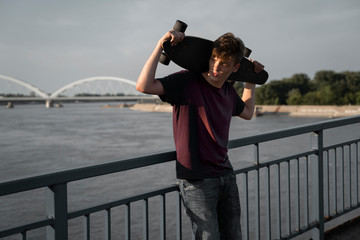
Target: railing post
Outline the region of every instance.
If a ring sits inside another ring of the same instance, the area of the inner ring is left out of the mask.
[[[60,185],[49,186],[47,193],[47,213],[48,217],[54,219],[54,224],[47,227],[47,240],[68,240],[68,220],[67,213],[68,215],[67,202],[67,184],[58,184]]]
[[[317,156],[318,160],[317,173],[318,194],[317,198],[318,218],[319,238],[320,240],[324,240],[325,239],[324,234],[325,229],[324,226],[324,181],[323,177],[324,173],[323,164],[323,131],[321,130],[322,131],[313,132],[312,135],[312,148],[313,150],[317,150]]]

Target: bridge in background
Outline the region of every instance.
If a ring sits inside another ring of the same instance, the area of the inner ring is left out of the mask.
[[[122,78],[108,76],[94,77],[82,79],[69,84],[57,90],[51,94],[47,94],[42,90],[24,81],[8,76],[0,75],[0,80],[4,80],[20,86],[30,91],[32,96],[20,97],[17,96],[13,97],[0,97],[0,102],[45,102],[47,108],[52,107],[54,102],[84,101],[144,101],[142,100],[154,101],[159,98],[156,96],[147,95],[137,92],[135,86],[136,86],[135,82]],[[75,88],[80,88],[83,86],[83,93],[92,93],[88,96],[64,96],[64,94]],[[121,85],[121,92],[114,92],[114,86],[108,83],[110,82],[114,82]],[[97,83],[96,86],[89,87],[92,83]],[[99,94],[97,93],[102,90],[103,94]],[[108,91],[113,91],[110,95]]]

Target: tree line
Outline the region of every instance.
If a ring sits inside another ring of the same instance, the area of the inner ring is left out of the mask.
[[[261,105],[360,105],[360,72],[352,72],[348,71],[339,73],[332,71],[318,71],[312,80],[305,74],[295,74],[291,77],[280,80],[273,80],[256,88],[255,94],[256,104]],[[242,92],[243,84],[237,81],[234,86],[241,95]]]

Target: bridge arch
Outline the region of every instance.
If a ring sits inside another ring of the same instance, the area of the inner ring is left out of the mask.
[[[11,77],[3,75],[0,75],[0,79],[2,79],[15,83],[24,87],[34,92],[40,96],[45,99],[48,99],[49,97],[49,95],[43,91],[36,87],[28,83],[18,79]]]
[[[105,76],[101,76],[99,77],[92,77],[79,80],[78,80],[63,87],[59,89],[50,95],[50,98],[54,98],[58,97],[61,93],[78,85],[83,84],[89,82],[103,80],[110,80],[117,81],[131,85],[135,87],[136,85],[136,83],[130,80],[122,78],[117,77]]]

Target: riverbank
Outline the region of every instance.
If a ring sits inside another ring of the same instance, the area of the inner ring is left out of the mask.
[[[320,117],[335,118],[351,116],[358,115],[360,114],[360,106],[338,106],[322,105],[324,106],[316,105],[303,105],[299,106],[291,105],[293,106],[283,105],[256,105],[258,115],[275,114],[286,114],[290,116],[297,117]]]
[[[293,106],[283,105],[257,105],[255,115],[258,116],[273,114],[280,114],[287,115],[295,117],[320,117],[335,118],[351,116],[358,115],[360,114],[360,106],[332,106],[326,105],[322,106],[312,105]],[[150,104],[140,103],[134,105],[129,108],[131,109],[140,111],[157,112],[172,112],[172,107],[168,104]]]
[[[152,112],[172,112],[172,107],[170,104],[162,103],[158,104],[148,103],[138,103],[130,107],[130,109],[139,111]]]

